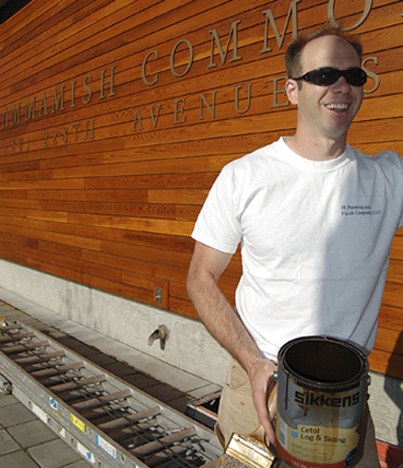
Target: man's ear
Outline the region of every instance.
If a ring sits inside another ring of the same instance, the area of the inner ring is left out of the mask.
[[[298,92],[299,90],[297,81],[288,78],[285,84],[285,91],[289,101],[294,105],[298,105]]]

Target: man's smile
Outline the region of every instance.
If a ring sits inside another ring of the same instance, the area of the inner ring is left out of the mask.
[[[349,106],[348,104],[344,103],[328,103],[330,104],[325,104],[325,107],[329,109],[336,110],[347,110]]]

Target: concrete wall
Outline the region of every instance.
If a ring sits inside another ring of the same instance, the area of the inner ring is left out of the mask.
[[[105,335],[137,350],[150,355],[190,373],[222,386],[226,371],[229,356],[211,337],[200,322],[153,307],[108,294],[9,262],[0,261],[0,287],[33,303]],[[403,446],[403,382],[397,379],[371,372],[370,398],[369,402],[375,423],[378,439],[396,446]],[[170,333],[164,351],[158,345],[148,346],[148,336],[162,324],[166,325]]]
[[[211,337],[199,321],[123,298],[115,296],[49,275],[12,263],[0,260],[0,287],[44,308],[52,311],[131,347],[212,382],[221,384],[229,359],[228,355]],[[169,330],[169,336],[164,350],[156,343],[152,346],[147,345],[149,336],[163,323]]]

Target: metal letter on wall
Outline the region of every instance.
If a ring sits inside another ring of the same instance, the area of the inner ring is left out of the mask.
[[[214,62],[214,43],[218,44],[217,45],[221,60],[221,63],[224,64],[226,60],[227,55],[232,36],[234,37],[233,57],[231,58],[229,62],[237,61],[242,59],[242,57],[238,55],[238,41],[237,26],[240,22],[240,20],[236,20],[231,24],[231,28],[228,39],[225,52],[223,50],[217,30],[213,29],[209,31],[212,37],[210,63],[208,68],[214,68],[217,66]]]
[[[235,98],[235,108],[237,113],[239,114],[243,114],[247,112],[249,110],[251,102],[251,88],[252,84],[248,83],[247,85],[246,83],[247,93],[247,97],[246,104],[244,107],[244,109],[240,109],[240,103],[239,90],[243,87],[241,86],[234,86]]]
[[[174,46],[171,53],[170,60],[170,68],[173,75],[177,77],[181,77],[187,74],[191,68],[193,61],[194,56],[194,52],[192,44],[187,40],[179,40]],[[174,60],[176,52],[180,44],[182,44],[182,43],[186,44],[187,47],[189,51],[189,58],[187,66],[184,71],[180,73],[176,71],[175,66],[175,60]]]
[[[297,10],[297,4],[302,0],[292,0],[291,3],[283,30],[283,33],[280,35],[273,13],[271,9],[261,12],[266,15],[264,45],[261,53],[269,52],[273,50],[268,46],[268,42],[269,22],[273,29],[277,42],[279,48],[281,49],[283,44],[288,24],[290,20],[290,17],[292,17],[292,37],[296,38],[298,33]]]
[[[148,53],[145,57],[143,61],[142,68],[142,77],[143,81],[147,86],[151,86],[157,83],[158,81],[158,74],[156,74],[154,80],[150,82],[147,78],[146,73],[146,67],[148,60],[151,55],[155,55],[156,58],[158,58],[158,50],[153,50]]]
[[[360,19],[353,25],[349,27],[342,28],[346,31],[350,31],[360,26],[367,18],[371,10],[372,6],[372,0],[363,0],[365,1],[365,5],[363,13]],[[328,7],[328,17],[331,22],[336,25],[337,23],[334,12],[336,0],[329,0]]]

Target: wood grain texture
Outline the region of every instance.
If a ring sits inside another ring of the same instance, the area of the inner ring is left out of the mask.
[[[402,122],[403,64],[403,28],[400,1],[376,0],[369,2],[311,0],[280,2],[228,0],[155,2],[148,0],[93,0],[86,2],[79,0],[34,0],[0,27],[0,256],[4,259],[101,290],[160,307],[185,316],[197,317],[186,294],[186,275],[193,248],[190,234],[200,209],[219,171],[228,162],[295,130],[296,112],[286,101],[283,89],[285,72],[283,56],[295,23],[299,30],[316,27],[328,19],[329,11],[348,27],[352,27],[365,46],[364,64],[370,74],[363,106],[352,127],[348,142],[370,155],[389,148],[403,154]],[[403,234],[401,229],[394,239],[379,325],[379,334],[370,361],[373,370],[402,378]],[[242,268],[238,251],[219,283],[232,304]],[[163,302],[155,303],[155,287],[163,290]],[[364,19],[364,5],[372,6]]]

